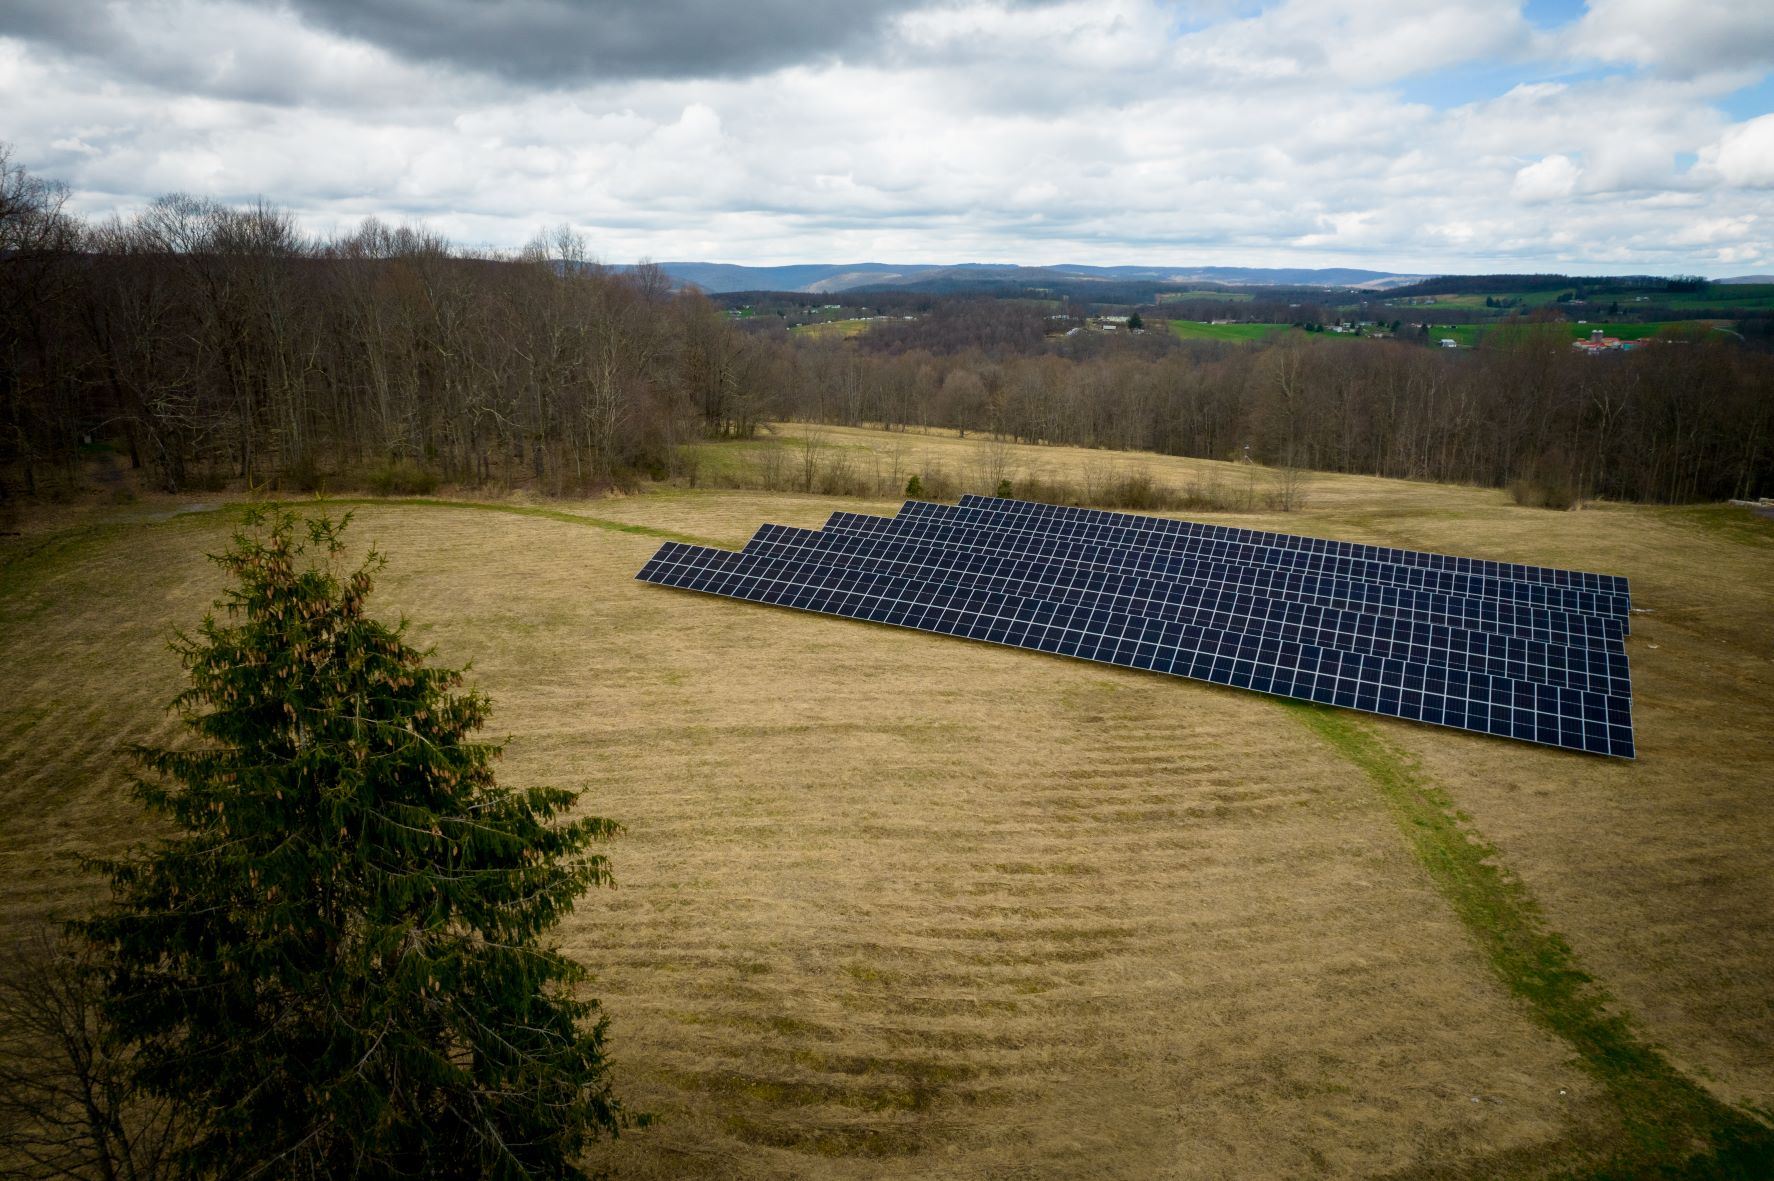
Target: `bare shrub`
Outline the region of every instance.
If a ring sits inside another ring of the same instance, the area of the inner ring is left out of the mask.
[[[813,491],[830,496],[866,497],[873,494],[877,482],[872,476],[861,471],[853,462],[851,455],[842,451],[835,453],[815,475]]]
[[[1284,512],[1292,512],[1303,508],[1306,502],[1307,474],[1303,469],[1289,465],[1276,470],[1272,506]]]
[[[370,490],[377,495],[427,495],[435,491],[438,485],[438,478],[436,474],[413,460],[388,460],[369,472],[365,480]]]
[[[924,499],[932,501],[948,501],[957,500],[961,493],[961,482],[947,467],[940,464],[930,464],[920,473]]]
[[[323,492],[326,488],[328,478],[315,453],[311,451],[305,451],[285,464],[280,474],[279,483],[287,489],[308,493]]]
[[[1508,490],[1514,503],[1522,506],[1558,510],[1570,510],[1579,502],[1574,488],[1566,481],[1550,480],[1536,476],[1523,476],[1509,483]]]
[[[1148,471],[1142,469],[1118,473],[1102,482],[1093,502],[1102,507],[1149,511],[1178,507],[1182,500],[1174,490],[1157,482]]]
[[[103,1035],[95,1004],[96,988],[86,948],[41,929],[13,943],[0,958],[0,1170],[20,1178],[139,1179],[167,1175],[172,1154],[181,1142],[184,1126],[173,1106],[132,1088],[127,1059],[119,1057]]]
[[[763,448],[758,457],[757,469],[760,486],[763,490],[774,491],[787,490],[788,470],[787,458],[782,447],[778,445],[770,445]]]
[[[1568,461],[1558,454],[1541,454],[1524,471],[1508,484],[1508,490],[1514,503],[1527,507],[1567,510],[1575,507],[1580,500],[1576,479]]]
[[[814,492],[819,475],[820,458],[826,444],[825,432],[810,427],[798,442],[800,479],[799,491]]]

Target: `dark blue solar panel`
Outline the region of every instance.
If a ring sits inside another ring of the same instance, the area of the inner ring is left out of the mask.
[[[1435,592],[1232,561],[1207,559],[1165,548],[1149,548],[1049,535],[1023,533],[925,518],[885,518],[842,512],[833,514],[826,531],[914,538],[940,545],[995,552],[1005,551],[1054,556],[1106,567],[1235,582],[1254,592],[1385,614],[1411,613],[1413,621],[1490,631],[1565,644],[1619,644],[1624,630],[1617,618]]]
[[[1105,601],[1062,602],[951,581],[914,578],[834,563],[823,553],[777,558],[667,542],[638,575],[647,582],[1056,653],[1582,751],[1633,757],[1630,698],[1313,644],[1294,638],[1164,619],[1104,606]]]
[[[1293,548],[1402,565],[1420,566],[1518,581],[1540,582],[1624,596],[1629,594],[1628,580],[1620,576],[1496,561],[1225,526],[1212,525],[1105,510],[1052,505],[968,494],[961,499],[960,505],[1035,520],[1066,519],[1133,526],[1157,532],[1209,536],[1224,540],[1282,548]]]
[[[1034,532],[1044,536],[1067,537],[1142,548],[1153,548],[1263,566],[1347,577],[1359,580],[1584,613],[1625,617],[1630,607],[1622,596],[1538,583],[1508,581],[1482,575],[1389,564],[1365,559],[1264,546],[1200,536],[1160,536],[1136,526],[1075,520],[1046,521],[1033,528],[998,518],[990,511],[912,501],[901,511],[904,518],[938,521],[1012,532]]]
[[[1177,582],[1114,572],[1062,566],[1027,556],[990,554],[852,534],[832,534],[765,524],[742,552],[759,557],[809,561],[963,587],[1037,596],[1056,602],[1083,603],[1143,616],[1301,640],[1322,646],[1443,665],[1476,673],[1553,684],[1619,696],[1630,695],[1629,669],[1623,650],[1564,646],[1485,632],[1417,624],[1389,617],[1261,596],[1222,585]]]

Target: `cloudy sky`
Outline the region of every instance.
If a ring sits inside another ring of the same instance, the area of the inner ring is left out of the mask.
[[[82,214],[125,213],[170,190],[283,204],[318,234],[347,228],[366,215],[427,224],[464,244],[516,247],[542,226],[573,224],[605,261],[688,259],[749,263],[864,261],[1359,266],[1408,271],[1543,270],[1731,274],[1774,271],[1774,1],[1757,0],[1277,0],[281,0],[6,0],[0,7],[0,138],[32,173],[67,181]]]

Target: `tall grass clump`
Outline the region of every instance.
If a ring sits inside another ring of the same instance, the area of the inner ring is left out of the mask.
[[[428,495],[435,491],[439,482],[436,474],[412,459],[387,460],[367,473],[366,482],[373,494],[384,496],[395,495]]]

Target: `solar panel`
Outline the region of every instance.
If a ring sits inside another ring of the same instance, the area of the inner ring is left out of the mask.
[[[1334,560],[1326,565],[1307,557],[1291,559],[1271,555],[1261,560],[1314,569],[1330,569],[1359,578],[1539,604],[1617,618],[1620,636],[1630,631],[1630,594],[1625,578],[1424,553],[1264,532],[1097,510],[1060,510],[1072,516],[1013,512],[992,506],[1019,505],[1033,510],[1056,507],[970,496],[966,507],[908,501],[895,519],[967,521],[983,527],[1046,535],[1097,537],[1117,535],[1102,530],[1134,529],[1140,545],[1157,548],[1197,549],[1190,539],[1207,537],[1226,545],[1257,544],[1262,548],[1325,555]],[[1441,568],[1463,562],[1466,571]],[[1214,551],[1242,558],[1236,550]],[[1352,557],[1341,551],[1358,551],[1362,557]],[[1591,590],[1597,584],[1613,589]]]
[[[1159,532],[1207,536],[1253,544],[1302,549],[1403,565],[1414,565],[1521,581],[1540,582],[1620,595],[1629,594],[1625,577],[1480,559],[1218,525],[1212,525],[1105,510],[1054,505],[969,494],[961,498],[960,507],[977,509],[1035,520],[1068,519],[1133,526]]]
[[[842,512],[831,515],[826,531],[924,539],[933,544],[981,550],[1055,554],[1114,568],[1163,570],[1185,576],[1232,579],[1266,593],[1364,609],[1413,613],[1417,621],[1501,632],[1560,643],[1620,643],[1624,627],[1618,618],[1400,587],[1332,575],[1320,575],[1178,553],[1174,550],[1017,532],[923,518],[885,518]]]
[[[1360,580],[1592,614],[1613,615],[1624,620],[1630,608],[1625,596],[1540,583],[1511,581],[1490,576],[1393,564],[1348,556],[1237,542],[1211,537],[1158,535],[1135,526],[1054,519],[1025,526],[993,520],[990,512],[912,501],[901,513],[908,518],[965,524],[1008,532],[1028,532],[1220,558],[1230,561],[1348,577]]]
[[[1630,697],[1311,643],[1299,633],[1266,634],[1248,627],[1217,627],[1120,609],[1134,603],[1098,597],[1069,602],[989,588],[966,579],[917,578],[836,562],[824,551],[764,540],[785,550],[781,556],[666,543],[637,576],[647,582],[1066,655],[1570,749],[1632,758],[1633,744]]]
[[[1148,577],[1064,567],[1016,555],[991,556],[912,543],[868,543],[855,537],[765,524],[742,553],[756,557],[818,562],[832,567],[918,579],[943,585],[1038,597],[1059,603],[1083,603],[1153,618],[1301,640],[1324,647],[1417,661],[1480,673],[1623,696],[1630,695],[1629,669],[1623,651],[1556,645],[1486,632],[1415,624],[1392,617],[1276,599],[1221,586],[1171,582]]]

